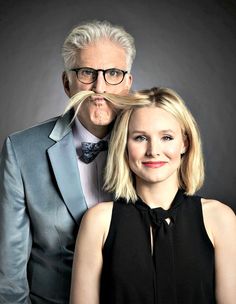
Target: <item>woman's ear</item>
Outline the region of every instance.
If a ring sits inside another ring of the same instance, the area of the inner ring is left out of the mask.
[[[189,142],[188,137],[185,133],[183,136],[183,144],[181,152],[181,155],[184,155],[188,149],[189,145]]]

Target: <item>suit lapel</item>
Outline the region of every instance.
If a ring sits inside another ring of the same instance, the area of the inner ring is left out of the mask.
[[[68,114],[67,117],[61,117],[57,122],[50,136],[54,140],[58,140],[53,146],[48,149],[48,154],[57,183],[64,201],[69,211],[79,225],[81,218],[82,214],[86,211],[87,207],[84,196],[82,190],[77,162],[77,157],[75,148],[71,129],[69,125]]]

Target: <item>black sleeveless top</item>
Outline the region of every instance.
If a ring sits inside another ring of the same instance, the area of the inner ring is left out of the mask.
[[[114,202],[109,232],[103,250],[103,266],[101,278],[100,304],[216,304],[215,296],[214,271],[214,249],[204,227],[200,196],[186,196],[183,191],[179,190],[176,195],[169,210],[159,208],[151,209],[140,199],[134,204],[121,199]],[[153,253],[151,248],[150,225],[153,229]],[[165,219],[170,218],[169,224]]]

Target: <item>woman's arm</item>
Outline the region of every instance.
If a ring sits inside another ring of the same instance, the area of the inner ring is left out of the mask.
[[[82,220],[77,239],[76,244],[73,264],[71,292],[70,299],[70,304],[99,304],[100,277],[103,263],[102,256],[102,249],[109,229],[113,203],[101,203],[88,210]]]
[[[205,225],[208,233],[211,239],[215,249],[215,259],[216,281],[216,296],[218,304],[234,304],[236,300],[236,217],[233,211],[227,206],[217,201],[211,200],[203,200],[203,212]]]

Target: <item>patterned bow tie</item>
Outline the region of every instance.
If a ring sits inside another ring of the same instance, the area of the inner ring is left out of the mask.
[[[84,142],[82,142],[82,155],[78,158],[82,161],[87,164],[93,161],[101,151],[106,151],[108,148],[108,142],[103,140],[100,141],[96,143]]]

